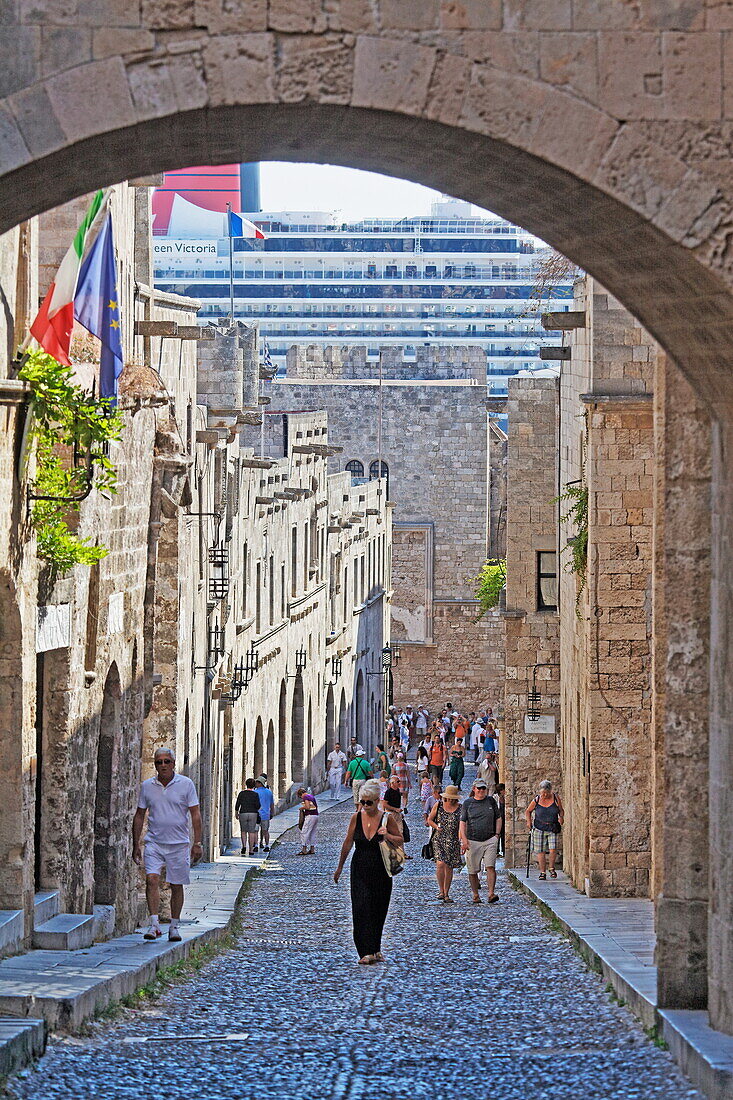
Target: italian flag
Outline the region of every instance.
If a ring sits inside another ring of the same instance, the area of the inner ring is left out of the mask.
[[[79,272],[84,252],[88,232],[105,198],[105,192],[98,190],[60,266],[35,319],[30,328],[30,333],[47,353],[63,365],[70,366],[69,352],[74,321],[74,300]]]

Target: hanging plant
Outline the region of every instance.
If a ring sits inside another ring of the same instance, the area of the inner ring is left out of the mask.
[[[480,613],[474,621],[478,622],[486,613],[498,605],[501,592],[505,586],[506,580],[506,559],[486,559],[479,573],[472,579],[475,585],[475,594],[480,606]]]
[[[562,522],[572,524],[575,529],[575,534],[569,538],[566,550],[570,553],[570,558],[565,567],[567,571],[575,574],[579,581],[579,585],[576,598],[576,614],[580,615],[580,598],[585,587],[587,570],[588,536],[588,486],[582,483],[566,485],[565,492],[555,499],[555,502],[570,504],[565,513],[560,516]]]
[[[107,400],[94,397],[73,381],[73,371],[42,351],[31,351],[19,372],[19,377],[28,383],[31,391],[29,440],[36,443],[36,473],[30,488],[32,503],[31,521],[37,536],[37,555],[49,564],[54,575],[65,575],[75,564],[91,565],[106,555],[107,549],[75,534],[71,526],[79,503],[88,496],[94,485],[98,491],[109,494],[116,492],[117,479],[116,470],[107,453],[108,442],[120,438],[121,418]]]

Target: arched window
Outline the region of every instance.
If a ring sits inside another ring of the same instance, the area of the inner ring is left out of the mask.
[[[364,475],[364,466],[362,462],[354,459],[346,463],[345,470],[349,472],[353,478],[362,478]]]
[[[380,476],[379,471],[379,460],[375,460],[371,462],[369,469],[369,480],[376,479]],[[387,483],[387,497],[389,494],[389,470],[386,462],[382,461],[381,466],[381,477],[385,479]]]

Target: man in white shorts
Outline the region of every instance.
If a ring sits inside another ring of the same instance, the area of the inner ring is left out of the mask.
[[[481,864],[485,867],[487,881],[488,901],[492,903],[499,900],[495,892],[496,878],[495,867],[502,821],[498,806],[494,798],[489,796],[486,781],[480,778],[474,782],[470,797],[463,802],[460,812],[459,833],[462,853],[466,855],[466,862],[473,903],[477,905],[481,901],[479,893]]]
[[[137,808],[133,822],[133,859],[139,866],[142,862],[141,837],[146,811],[148,815],[148,830],[146,835],[144,861],[146,877],[146,896],[151,925],[144,935],[144,940],[155,941],[162,935],[159,918],[160,898],[160,877],[164,865],[166,869],[166,879],[171,888],[171,919],[168,937],[170,941],[177,942],[181,940],[179,924],[184,897],[184,886],[190,882],[190,864],[200,861],[202,854],[202,822],[198,798],[194,784],[190,779],[175,772],[175,754],[171,749],[157,749],[154,756],[156,775],[142,782]],[[190,814],[193,831],[193,845],[190,841],[188,819]]]

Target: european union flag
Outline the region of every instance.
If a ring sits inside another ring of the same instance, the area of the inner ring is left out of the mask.
[[[100,396],[108,398],[114,405],[118,391],[118,380],[123,367],[119,301],[117,291],[117,277],[111,214],[108,216],[81,268],[74,300],[74,318],[102,343],[100,366]]]

